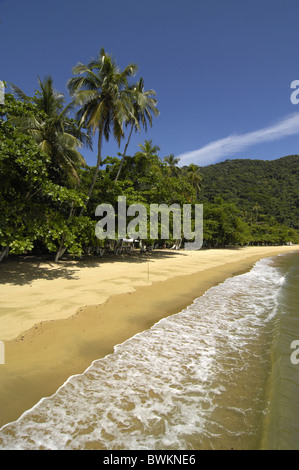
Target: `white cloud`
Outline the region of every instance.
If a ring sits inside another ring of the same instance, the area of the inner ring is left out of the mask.
[[[202,166],[215,163],[223,157],[228,156],[228,157],[253,145],[272,141],[280,139],[290,135],[299,134],[299,113],[295,113],[287,116],[275,124],[265,128],[240,135],[234,134],[222,139],[217,140],[208,144],[200,149],[180,154],[175,157],[180,158],[180,166],[188,165],[192,163]]]

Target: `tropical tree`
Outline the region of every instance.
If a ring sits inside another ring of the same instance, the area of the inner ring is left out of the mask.
[[[0,106],[0,208],[0,262],[8,253],[19,254],[29,252],[35,249],[36,244],[43,247],[46,251],[55,252],[57,261],[67,248],[70,252],[79,254],[83,251],[87,239],[93,237],[92,222],[86,218],[74,216],[70,207],[81,208],[85,201],[76,190],[62,185],[55,184],[50,177],[48,169],[51,165],[51,159],[41,148],[30,135],[23,133],[17,128],[11,124],[12,117],[31,117],[32,113],[36,114],[36,107],[30,102],[17,101],[13,95],[6,94],[4,104]]]
[[[154,97],[156,96],[156,92],[153,90],[144,91],[144,82],[143,78],[139,78],[141,79],[133,86],[128,88],[128,93],[132,103],[133,111],[133,117],[126,122],[126,126],[131,126],[130,132],[122,155],[122,159],[115,179],[115,183],[118,180],[123,164],[126,154],[127,149],[134,129],[135,131],[140,130],[141,126],[147,131],[147,124],[152,125],[152,115],[157,116],[160,114],[156,106],[158,101]]]
[[[153,165],[157,170],[157,166],[160,166],[160,160],[158,154],[160,147],[152,144],[152,140],[145,140],[143,144],[139,144],[140,151],[135,153],[134,158],[137,172],[141,175],[146,174],[148,175],[149,170]]]
[[[175,158],[173,154],[169,154],[171,155],[164,157],[164,162],[167,163],[168,166],[170,171],[170,175],[173,176],[178,176],[179,172],[179,168],[177,166],[180,160],[179,158]]]
[[[71,78],[67,84],[68,89],[76,104],[81,106],[76,115],[81,125],[85,124],[92,131],[93,135],[98,131],[97,161],[92,182],[88,194],[86,204],[89,202],[95,185],[100,167],[102,163],[102,148],[103,136],[108,142],[112,128],[114,137],[119,145],[124,136],[123,123],[131,120],[135,120],[131,101],[127,92],[128,84],[128,78],[134,75],[137,70],[137,66],[133,64],[128,65],[122,72],[112,57],[102,48],[97,59],[92,60],[86,65],[80,63],[73,68],[73,74],[77,76]]]
[[[64,107],[64,98],[63,94],[55,91],[52,78],[49,76],[42,80],[38,79],[40,90],[38,90],[33,98],[29,97],[16,86],[12,84],[12,89],[17,97],[25,102],[34,104],[33,112],[24,116],[15,116],[11,117],[11,122],[22,132],[30,135],[39,145],[42,151],[50,157],[50,163],[49,169],[52,175],[53,180],[61,183],[64,178],[73,184],[79,182],[78,172],[78,168],[86,166],[85,159],[78,150],[85,144],[91,146],[91,141],[88,135],[78,128],[73,121],[67,117],[72,108],[72,103]]]
[[[160,151],[160,147],[156,145],[153,145],[152,140],[151,138],[150,140],[146,140],[145,139],[144,144],[139,144],[140,151],[139,151],[135,154],[135,158],[139,160],[148,160],[154,162],[158,161],[158,152]]]
[[[200,167],[194,164],[190,164],[187,168],[186,174],[188,179],[188,180],[195,190],[197,195],[199,195],[200,189],[200,181],[201,183],[203,177],[200,171]]]

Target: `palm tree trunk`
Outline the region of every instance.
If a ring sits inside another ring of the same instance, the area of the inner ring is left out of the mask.
[[[115,179],[115,183],[116,183],[119,177],[124,161],[126,154],[126,153],[131,137],[134,126],[134,124],[132,124],[132,125],[128,140],[127,142],[123,153],[121,162]]]
[[[102,162],[101,153],[102,142],[103,130],[103,126],[102,124],[99,128],[98,145],[98,150],[97,163],[95,169],[93,178],[92,183],[90,187],[85,205],[81,208],[80,215],[81,216],[86,208],[90,199],[92,195],[97,178],[99,170],[100,167]]]

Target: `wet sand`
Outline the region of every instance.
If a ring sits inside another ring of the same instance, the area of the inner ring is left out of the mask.
[[[0,426],[15,420],[43,397],[51,395],[72,375],[81,373],[95,360],[113,352],[115,345],[150,327],[162,318],[180,311],[211,287],[231,276],[248,270],[259,259],[281,253],[298,250],[298,246],[288,247],[251,247],[222,250],[203,250],[191,252],[164,250],[142,255],[137,254],[99,259],[88,258],[77,261],[63,261],[55,263],[41,259],[12,259],[0,265],[0,339],[5,343],[5,364],[0,366]]]

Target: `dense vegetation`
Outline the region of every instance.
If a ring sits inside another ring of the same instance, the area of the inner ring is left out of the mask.
[[[5,93],[5,101],[0,107],[0,261],[9,254],[36,254],[53,253],[57,262],[65,252],[78,256],[85,252],[99,254],[106,242],[95,237],[95,208],[102,203],[110,203],[117,209],[118,196],[126,196],[127,204],[141,203],[148,208],[150,204],[204,204],[204,245],[210,247],[223,247],[231,245],[297,243],[299,226],[299,156],[293,156],[270,162],[243,160],[229,161],[201,168],[193,164],[181,169],[174,155],[161,156],[159,147],[146,139],[132,155],[127,154],[132,133],[151,127],[153,118],[159,114],[155,90],[144,90],[144,81],[141,77],[137,83],[131,82],[138,67],[132,63],[121,71],[109,54],[102,49],[98,58],[85,65],[79,63],[73,70],[74,75],[67,84],[70,96],[68,106],[64,96],[56,91],[51,76],[38,81],[38,88],[33,97],[26,96],[15,84],[11,86],[12,92]],[[84,145],[92,148],[93,134],[97,135],[94,166],[87,166],[84,157]],[[117,155],[105,156],[105,142],[112,134],[122,151]],[[164,244],[164,240],[148,240],[145,245]],[[165,242],[173,244],[171,239]]]
[[[299,220],[299,155],[293,155],[270,161],[254,160],[230,160],[202,168],[203,178],[200,199],[205,204],[220,198],[226,203],[233,203],[236,207],[249,228],[250,242],[255,243],[266,243],[275,244],[298,240]]]

